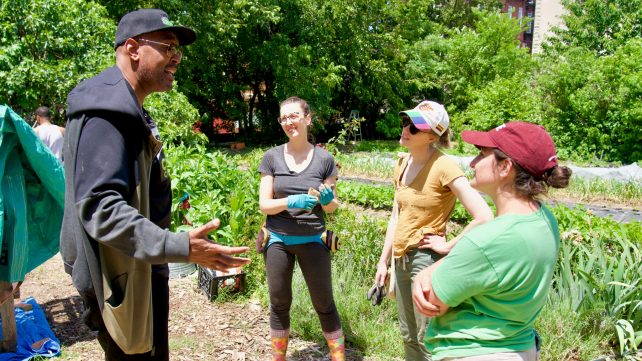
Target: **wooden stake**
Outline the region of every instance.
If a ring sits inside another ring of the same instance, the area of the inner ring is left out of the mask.
[[[17,338],[13,291],[13,287],[12,283],[4,281],[0,281],[0,293],[8,292],[11,295],[0,304],[0,315],[2,322],[2,336],[3,338],[0,346],[2,352],[17,352]]]

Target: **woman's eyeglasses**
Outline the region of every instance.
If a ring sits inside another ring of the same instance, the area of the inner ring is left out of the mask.
[[[289,114],[281,116],[282,117],[277,118],[278,123],[282,125],[286,124],[289,120],[292,124],[293,123],[300,121],[300,119],[304,117],[300,112],[294,112]]]
[[[178,45],[174,44],[170,44],[154,41],[141,38],[135,40],[140,41],[142,41],[148,43],[156,44],[165,46],[166,48],[166,55],[171,58],[171,57],[175,56],[182,57],[182,48]]]
[[[401,127],[404,128],[409,126],[409,130],[412,135],[416,135],[417,133],[422,132],[422,131],[417,128],[412,122],[408,116],[403,116],[401,120]]]

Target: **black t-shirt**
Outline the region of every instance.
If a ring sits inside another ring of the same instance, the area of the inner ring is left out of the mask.
[[[298,173],[290,170],[286,163],[284,155],[284,144],[270,149],[266,152],[258,169],[259,173],[272,175],[274,179],[273,188],[273,199],[285,198],[290,195],[307,194],[309,188],[318,189],[325,179],[336,176],[338,172],[333,158],[325,149],[318,147],[314,148],[312,159],[307,168]],[[324,211],[319,203],[310,212],[303,209],[287,209],[275,215],[268,215],[267,220],[267,228],[273,232],[286,235],[303,236],[321,234],[325,229]]]

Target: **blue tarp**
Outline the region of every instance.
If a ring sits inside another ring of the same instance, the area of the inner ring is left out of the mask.
[[[19,307],[15,307],[15,311],[17,338],[17,353],[0,353],[0,361],[25,361],[33,359],[37,356],[42,357],[55,357],[60,355],[60,342],[56,337],[51,329],[41,308],[34,298],[30,297],[22,302],[32,306],[32,310],[26,311]]]

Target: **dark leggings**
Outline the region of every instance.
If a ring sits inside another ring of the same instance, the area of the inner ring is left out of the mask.
[[[105,361],[169,361],[168,336],[169,295],[168,277],[157,273],[152,273],[153,327],[154,349],[150,353],[129,355],[124,353],[113,340],[107,331],[104,327],[98,332],[98,340],[105,353]]]
[[[282,243],[275,243],[269,246],[265,254],[265,259],[270,299],[270,325],[272,330],[287,330],[290,326],[290,310],[292,302],[292,279],[295,261],[297,261],[301,270],[308,288],[312,302],[320,321],[322,330],[327,333],[341,329],[340,319],[333,299],[330,260],[330,254],[326,247],[319,243],[310,243],[299,245],[287,246]]]

